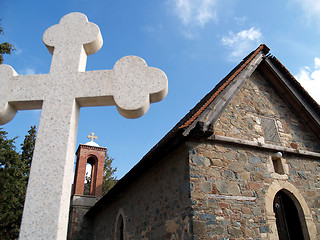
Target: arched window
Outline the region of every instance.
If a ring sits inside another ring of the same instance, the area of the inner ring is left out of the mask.
[[[118,240],[124,240],[124,232],[125,230],[124,219],[121,213],[119,214],[118,215],[116,224],[115,235],[115,239]]]
[[[291,194],[293,196],[288,195],[285,190],[279,190],[275,196],[273,204],[273,208],[275,215],[276,219],[276,223],[279,237],[279,240],[283,240],[298,239],[305,240],[310,239],[306,228],[306,224],[304,215],[300,205],[297,199]]]
[[[86,168],[86,169],[84,181],[84,188],[83,195],[90,195],[91,186],[92,172],[92,165],[88,162],[87,161]]]
[[[90,155],[87,160],[86,169],[86,175],[85,180],[84,191],[83,195],[95,195],[96,185],[97,164],[97,160],[96,156],[92,155]]]

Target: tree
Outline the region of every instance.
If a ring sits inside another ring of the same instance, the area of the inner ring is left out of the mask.
[[[3,62],[3,56],[1,55],[5,54],[9,54],[10,55],[12,51],[16,50],[15,49],[13,45],[7,42],[5,42],[0,44],[0,64],[4,63]],[[3,34],[4,32],[2,27],[0,25],[0,34]]]
[[[105,195],[117,182],[117,180],[114,174],[117,170],[117,168],[113,168],[112,165],[114,158],[110,157],[106,151],[106,153],[104,165],[103,179],[102,188],[102,194]]]
[[[31,126],[30,130],[28,131],[28,135],[26,135],[24,141],[22,145],[21,143],[21,148],[22,152],[20,156],[20,160],[21,160],[25,169],[23,169],[26,177],[26,181],[28,182],[28,180],[30,172],[32,159],[35,145],[36,137],[36,126]]]
[[[18,238],[27,186],[36,139],[36,127],[32,125],[24,139],[23,143],[21,145],[21,155],[16,150],[15,143],[16,137],[8,140],[7,133],[0,128],[0,240],[14,239]],[[103,181],[103,194],[107,193],[114,185],[117,181],[114,175],[117,169],[112,167],[113,158],[112,158],[106,153],[104,166]],[[87,186],[90,186],[90,178],[88,178]]]
[[[21,221],[24,202],[31,163],[35,139],[36,129],[32,126],[28,133],[25,137],[24,142],[22,145],[22,153],[20,154],[16,151],[15,142],[16,138],[10,139],[7,138],[7,132],[0,130],[0,239],[13,239],[18,238]]]

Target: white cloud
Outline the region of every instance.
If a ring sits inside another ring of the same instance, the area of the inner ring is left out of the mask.
[[[229,32],[228,36],[226,36],[222,37],[221,41],[223,45],[230,49],[229,57],[231,59],[229,60],[238,61],[240,56],[242,58],[250,51],[257,47],[258,43],[259,45],[262,37],[262,34],[259,29],[256,29],[253,27],[248,30],[244,30],[237,33]]]
[[[245,16],[241,17],[234,17],[234,19],[238,25],[243,26],[246,21],[247,21],[247,17]]]
[[[315,67],[311,68],[307,66],[300,70],[300,71],[295,77],[299,82],[305,89],[318,103],[319,105],[320,101],[320,58],[316,57],[314,60],[314,66]]]
[[[21,75],[32,75],[36,74],[35,69],[27,68],[21,71]]]
[[[318,0],[297,0],[301,5],[303,10],[306,14],[309,21],[316,21],[319,25],[320,23],[320,1]]]
[[[314,60],[315,64],[315,67],[316,69],[320,69],[320,58],[316,57]]]
[[[214,7],[216,4],[216,0],[171,0],[174,6],[175,11],[178,16],[181,20],[184,25],[189,26],[197,26],[204,27],[208,22],[212,21],[217,22],[218,20],[217,14],[214,9]]]

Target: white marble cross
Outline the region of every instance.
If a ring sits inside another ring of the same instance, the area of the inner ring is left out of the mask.
[[[25,203],[20,235],[20,239],[66,239],[71,188],[72,183],[74,156],[80,107],[116,105],[120,114],[127,118],[138,118],[147,112],[150,103],[160,101],[166,96],[168,87],[167,78],[164,72],[156,68],[148,67],[144,60],[135,56],[124,57],[117,61],[113,70],[85,71],[87,55],[97,52],[101,47],[103,42],[99,27],[93,23],[89,22],[86,16],[80,13],[72,13],[63,17],[58,24],[51,27],[44,32],[43,41],[53,56],[49,74],[19,76],[12,67],[5,65],[0,65],[0,125],[8,122],[14,117],[17,110],[42,109]]]

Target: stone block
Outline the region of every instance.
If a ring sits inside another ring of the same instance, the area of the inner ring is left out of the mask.
[[[254,207],[252,211],[253,211],[253,215],[256,216],[261,216],[261,207]]]
[[[78,206],[87,207],[91,207],[96,203],[97,199],[97,197],[96,196],[84,195],[73,195],[71,201],[71,206]]]
[[[218,171],[212,168],[210,168],[207,170],[207,174],[212,177],[216,179],[218,179],[222,176],[221,175],[220,171]]]
[[[235,179],[235,177],[236,177],[234,172],[231,170],[225,170],[224,173],[225,176],[229,178]]]
[[[253,175],[253,180],[256,181],[263,181],[264,179],[264,178],[263,174],[259,172],[255,172]]]
[[[247,207],[242,207],[241,210],[243,214],[251,214],[251,208]]]
[[[226,230],[224,227],[220,226],[218,226],[210,228],[212,229],[211,232],[212,234],[219,235],[224,234]]]
[[[192,155],[191,158],[192,162],[199,165],[209,166],[210,164],[210,160],[208,158],[200,156],[194,155]]]
[[[251,176],[250,172],[242,172],[239,174],[241,179],[244,180],[250,180],[250,174]]]
[[[250,155],[249,162],[249,163],[256,164],[260,164],[261,162],[261,161],[260,157],[254,155]]]
[[[234,227],[230,226],[229,228],[228,226],[228,232],[230,235],[231,236],[236,237],[240,237],[242,235],[242,231],[241,231],[240,227]]]
[[[220,223],[224,226],[230,226],[231,224],[230,220],[224,220]]]
[[[260,233],[268,233],[269,231],[269,226],[267,225],[262,225],[264,226],[260,226],[259,229]]]
[[[242,161],[242,163],[240,162],[241,163],[235,162],[231,162],[228,166],[228,168],[234,172],[240,172],[244,171],[244,165]]]
[[[207,181],[202,182],[200,183],[200,187],[201,191],[207,193],[211,193],[212,191],[212,183]]]
[[[230,186],[228,188],[228,193],[229,193],[234,196],[241,195],[241,192],[239,187],[238,184],[232,183],[234,184],[230,184]]]
[[[223,164],[222,160],[218,159],[211,159],[211,163],[213,166],[222,167],[223,165]]]
[[[319,196],[315,198],[313,202],[313,207],[320,209],[320,196]]]
[[[224,209],[229,208],[229,204],[227,203],[221,203],[223,202],[219,203],[221,209]]]
[[[206,233],[207,231],[207,226],[205,221],[201,221],[195,220],[193,222],[193,231],[194,235],[202,235]]]
[[[219,192],[220,193],[228,193],[228,184],[225,182],[221,180],[218,180],[216,184],[217,189]]]
[[[203,220],[209,220],[216,221],[216,215],[207,213],[204,213],[200,214],[200,219]]]

